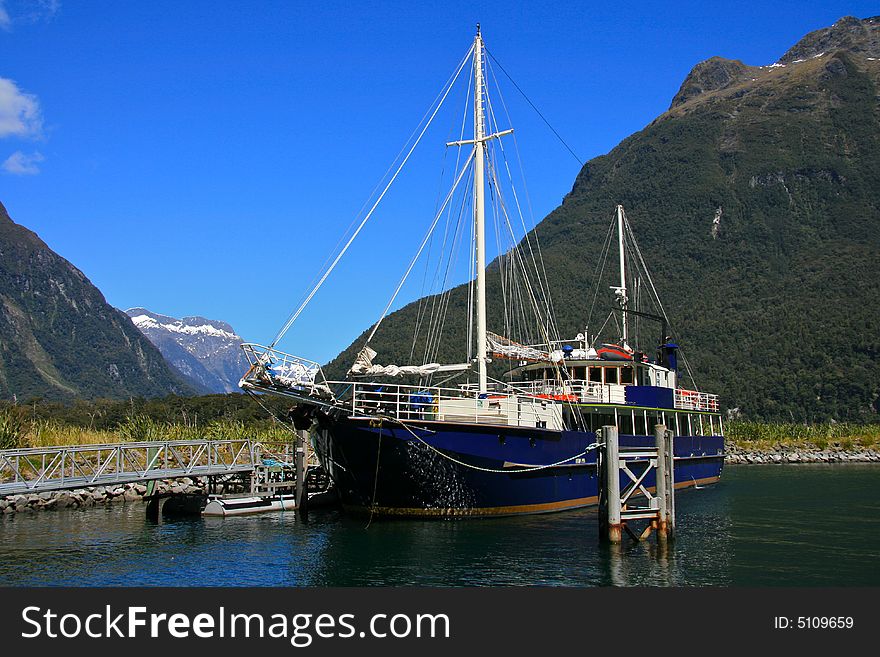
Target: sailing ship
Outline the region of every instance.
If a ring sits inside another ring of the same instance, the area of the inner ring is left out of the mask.
[[[488,177],[493,207],[509,220],[497,180],[504,167],[492,161],[494,148],[512,129],[499,130],[487,94],[487,52],[478,26],[474,42],[440,97],[441,104],[466,64],[470,63],[467,101],[472,101],[473,138],[449,142],[465,159],[431,226],[432,231],[464,179],[470,182],[468,215],[473,246],[467,308],[468,338],[463,362],[446,364],[431,359],[438,353],[437,322],[432,323],[433,347],[424,349],[420,363],[412,365],[379,365],[370,343],[382,322],[378,320],[343,380],[328,380],[320,363],[280,351],[276,346],[335,267],[399,173],[399,167],[371,209],[271,345],[243,344],[250,366],[239,384],[246,392],[284,395],[294,403],[288,418],[299,429],[308,431],[322,466],[332,478],[345,509],[394,516],[496,516],[560,511],[596,504],[598,495],[597,450],[600,427],[617,426],[621,448],[653,445],[655,425],[662,424],[674,432],[674,477],[677,488],[715,483],[721,476],[724,452],[723,424],[716,395],[683,386],[682,349],[669,337],[670,325],[622,205],[615,207],[601,254],[604,263],[615,250],[619,277],[609,287],[609,312],[599,330],[591,334],[589,325],[573,339],[560,339],[539,248],[527,235],[512,249],[498,258],[500,270],[506,260],[525,282],[526,292],[516,295],[501,282],[506,302],[517,301],[536,315],[531,323],[511,319],[525,315],[504,311],[506,330],[529,324],[540,339],[531,342],[488,331],[487,308],[486,186]],[[651,300],[653,312],[640,309],[634,301]],[[598,294],[606,268],[593,281]],[[646,335],[645,324],[659,327]],[[385,314],[400,291],[398,286]]]

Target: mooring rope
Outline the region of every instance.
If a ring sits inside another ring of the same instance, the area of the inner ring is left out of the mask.
[[[575,459],[585,455],[599,446],[599,441],[588,446],[581,452],[565,459],[553,463],[530,467],[523,467],[516,469],[508,468],[500,469],[486,468],[467,463],[451,456],[434,447],[419,436],[407,425],[398,419],[388,416],[377,416],[381,419],[386,419],[398,423],[408,432],[421,443],[442,457],[464,467],[482,472],[493,473],[513,473],[532,472],[563,465]]]

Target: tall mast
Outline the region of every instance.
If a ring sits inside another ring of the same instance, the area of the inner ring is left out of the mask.
[[[624,214],[623,206],[618,203],[617,208],[618,240],[619,242],[619,256],[620,286],[615,289],[622,312],[622,329],[621,336],[622,346],[626,347],[628,338],[627,325],[627,304],[626,285],[625,262],[624,237]]]
[[[479,392],[487,392],[487,327],[486,323],[485,238],[484,175],[485,132],[483,104],[483,43],[478,23],[474,46],[474,82],[475,86],[474,101],[474,208],[476,251],[476,304],[477,324],[476,331]]]

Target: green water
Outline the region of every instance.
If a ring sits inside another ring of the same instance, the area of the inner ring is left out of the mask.
[[[661,551],[654,543],[626,543],[618,551],[599,544],[595,509],[519,518],[446,521],[373,521],[368,528],[364,519],[347,518],[334,511],[312,512],[309,524],[301,524],[293,514],[180,520],[154,525],[145,520],[142,504],[85,510],[49,512],[0,518],[0,585],[62,585],[85,586],[159,585],[326,586],[402,585],[479,586],[484,585],[625,586],[644,585],[779,586],[880,585],[880,504],[877,493],[880,464],[728,466],[720,484],[698,490],[680,491],[677,496],[678,536],[671,548]]]

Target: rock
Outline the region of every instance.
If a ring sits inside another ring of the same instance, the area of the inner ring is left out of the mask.
[[[56,506],[58,509],[70,507],[74,503],[74,499],[69,493],[65,492],[60,492],[55,500]]]
[[[142,496],[147,493],[147,488],[145,485],[141,484],[135,484],[133,488],[133,490],[137,492],[137,493]]]
[[[125,489],[123,487],[119,487],[114,489],[109,493],[114,497],[121,496],[125,493]]]
[[[13,505],[8,505],[2,511],[4,515],[9,515],[15,513],[15,509]]]
[[[103,502],[105,498],[105,492],[102,490],[94,490],[90,495],[90,499],[96,503]]]
[[[141,499],[141,495],[134,489],[128,489],[122,497],[125,502],[130,502],[137,501]]]

